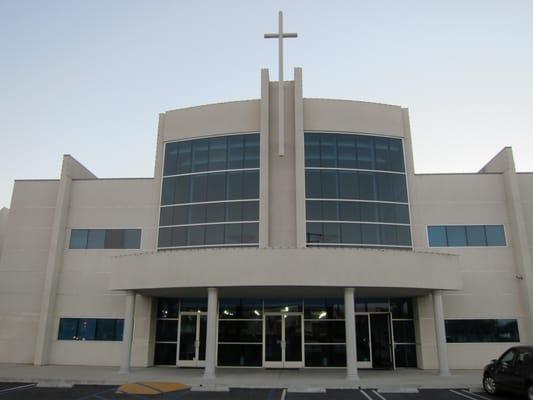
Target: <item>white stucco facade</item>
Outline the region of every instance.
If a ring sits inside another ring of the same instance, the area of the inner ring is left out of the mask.
[[[477,173],[437,174],[415,174],[408,110],[398,106],[352,101],[303,98],[302,71],[296,68],[294,81],[285,83],[285,157],[278,157],[277,113],[278,87],[263,69],[261,76],[261,98],[174,110],[160,114],[154,177],[138,179],[99,179],[72,157],[65,155],[59,180],[16,180],[10,209],[0,209],[0,363],[91,365],[119,365],[127,348],[121,340],[59,340],[61,318],[94,318],[125,319],[127,294],[134,295],[131,355],[131,366],[150,366],[154,364],[158,298],[206,298],[207,350],[216,352],[216,303],[226,297],[296,298],[325,297],[344,298],[353,289],[356,298],[412,298],[417,368],[443,370],[443,359],[452,368],[478,368],[515,342],[443,343],[445,353],[437,354],[438,321],[434,318],[441,297],[444,320],[516,320],[520,344],[529,342],[533,333],[533,269],[531,258],[533,227],[533,173],[516,173],[511,148],[505,148]],[[349,133],[402,139],[412,244],[408,249],[322,246],[310,246],[306,237],[306,183],[304,134],[308,132]],[[251,133],[260,134],[259,186],[259,224],[258,245],[158,250],[158,237],[165,144],[179,140]],[[468,247],[429,247],[428,227],[445,225],[504,225],[505,246]],[[69,245],[72,229],[141,229],[141,237],[138,249],[74,249]],[[210,375],[217,357],[210,353],[206,356],[206,376]]]

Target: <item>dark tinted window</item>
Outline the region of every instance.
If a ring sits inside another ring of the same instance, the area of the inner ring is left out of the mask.
[[[240,366],[257,367],[262,366],[262,356],[263,346],[260,344],[236,344],[226,343],[220,344],[219,342],[218,347],[217,358],[219,366]]]
[[[466,238],[466,231],[464,226],[447,226],[446,231],[448,242],[449,247],[463,247],[467,245]]]
[[[176,355],[177,343],[155,343],[154,364],[157,365],[176,365]]]
[[[73,229],[71,233],[70,249],[136,249],[140,248],[141,229]]]
[[[305,333],[305,343],[345,343],[345,324],[343,320],[335,321],[307,320],[304,325]]]
[[[163,341],[176,342],[177,340],[178,324],[178,320],[167,320],[161,319],[163,320],[157,320],[156,329],[156,341]]]
[[[244,152],[244,168],[255,168],[259,167],[259,135],[253,134],[255,135],[245,135],[244,138],[245,145]]]
[[[209,151],[208,153],[209,144],[207,139],[196,140],[192,141],[192,172],[197,172],[204,171],[208,170],[208,159]]]
[[[346,348],[344,344],[333,345],[313,344],[305,344],[305,367],[342,367],[346,366]]]
[[[86,229],[72,229],[71,232],[70,244],[69,248],[72,249],[83,249],[87,248],[88,230]]]
[[[229,299],[221,299],[219,303],[219,319],[262,319],[263,303],[263,299]]]
[[[116,340],[116,319],[96,319],[96,340],[100,340],[111,341]]]
[[[60,340],[78,340],[77,337],[78,318],[61,318],[60,321],[59,331],[58,338]]]
[[[173,298],[158,298],[158,305],[157,318],[178,318],[179,314],[179,299]]]
[[[393,323],[394,341],[397,343],[415,343],[415,336],[414,325],[412,320],[394,320]]]
[[[210,201],[225,200],[226,198],[226,173],[214,173],[207,175],[207,192],[206,201]]]
[[[223,170],[228,169],[255,168],[259,168],[259,134],[247,134],[245,135],[234,135],[204,139],[198,139],[167,143],[165,147],[164,176],[196,172]]]
[[[209,141],[209,170],[222,170],[226,169],[227,165],[227,142],[226,138],[214,138]]]
[[[447,246],[446,227],[444,226],[428,226],[428,234],[429,246],[434,247],[443,247]]]
[[[228,139],[228,169],[236,169],[243,168],[244,164],[244,140],[243,136],[229,136]]]
[[[486,246],[486,242],[485,231],[484,226],[466,226],[467,242],[468,246]]]
[[[88,239],[87,248],[90,249],[102,249],[104,248],[105,240],[105,230],[103,229],[92,229],[88,231]]]
[[[164,175],[178,175],[163,178],[161,200],[161,204],[170,207],[162,207],[160,213],[160,226],[158,246],[162,248],[193,246],[205,246],[229,244],[256,244],[258,240],[258,224],[243,225],[239,224],[207,225],[203,224],[248,221],[257,221],[259,217],[259,201],[233,202],[227,200],[248,200],[259,198],[259,165],[260,145],[259,134],[244,134],[183,141],[167,144],[165,150],[165,160]],[[228,169],[249,169],[238,171],[210,172]],[[180,227],[171,228],[162,228],[176,225]],[[186,226],[190,224],[197,226]]]
[[[429,247],[473,247],[496,246],[506,246],[505,235],[503,225],[455,225],[451,226],[428,226]]]
[[[218,342],[230,342],[253,343],[262,343],[262,339],[263,329],[261,320],[242,320],[236,321],[220,320],[218,330]]]
[[[374,136],[350,134],[322,133],[305,133],[305,151],[306,167],[329,167],[369,169],[404,172],[403,148],[401,139]]]
[[[505,246],[506,242],[504,228],[502,225],[486,225],[485,227],[487,242],[487,246]]]
[[[395,361],[396,367],[402,367],[415,368],[417,367],[416,350],[416,344],[395,344]]]
[[[516,319],[464,319],[460,320],[445,320],[447,342],[452,343],[485,342],[520,342],[518,327]]]
[[[304,299],[304,317],[307,319],[344,319],[344,299],[326,298],[311,298],[309,299]]]
[[[308,223],[307,243],[318,243],[381,246],[394,246],[411,247],[409,212],[407,201],[407,191],[402,144],[402,140],[377,136],[329,133],[305,133],[306,199],[352,200],[350,201],[307,201],[306,206],[307,221],[337,221],[370,222],[380,224],[318,224]],[[405,226],[383,225],[384,223],[395,224],[405,224]]]
[[[61,340],[90,340],[113,341],[118,341],[122,340],[123,330],[123,319],[102,319],[70,318],[61,318],[59,326],[58,339]]]
[[[393,318],[406,319],[413,319],[413,307],[411,298],[390,298],[390,309]]]

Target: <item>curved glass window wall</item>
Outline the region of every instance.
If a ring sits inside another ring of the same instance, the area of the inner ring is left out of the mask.
[[[193,247],[228,246],[258,246],[259,205],[259,134],[252,133],[166,143],[161,198],[158,249],[165,249]]]
[[[407,189],[402,139],[356,134],[322,133],[305,132],[306,207],[307,233],[307,245],[385,247],[412,248]]]

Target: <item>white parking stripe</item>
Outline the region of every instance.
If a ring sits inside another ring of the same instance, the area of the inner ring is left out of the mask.
[[[474,397],[470,396],[472,395],[467,395],[463,393],[454,390],[450,390],[450,392],[451,392],[458,395],[471,400],[479,400],[478,398]]]
[[[35,384],[26,384],[28,385],[24,385],[10,388],[6,389],[0,390],[0,393],[3,393],[11,391],[18,390],[35,386]]]
[[[386,398],[375,390],[371,391],[378,397],[382,400],[387,400]]]
[[[283,389],[282,394],[280,400],[285,400],[286,396],[287,389],[286,391],[286,389]]]
[[[477,393],[464,390],[463,391],[464,393],[481,399],[486,400],[494,400],[489,398],[481,395]]]
[[[373,400],[371,396],[370,398],[370,395],[369,395],[361,389],[360,392],[369,400]]]

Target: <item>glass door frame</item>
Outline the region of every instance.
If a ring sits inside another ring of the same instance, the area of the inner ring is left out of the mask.
[[[357,361],[358,368],[373,368],[372,343],[372,330],[370,316],[373,314],[383,314],[387,315],[387,323],[389,338],[389,343],[388,343],[392,366],[393,370],[396,369],[394,341],[393,334],[392,316],[391,312],[383,311],[377,311],[375,312],[355,312],[355,315],[367,315],[368,321],[369,338],[370,362],[361,362]]]
[[[370,312],[355,312],[355,322],[357,325],[357,316],[366,316],[367,320],[368,333],[368,337],[369,353],[370,361],[361,361],[357,360],[357,368],[370,369],[372,368],[372,340],[371,333],[370,316]],[[357,331],[357,326],[356,328],[356,333]],[[356,337],[356,341],[357,343],[357,339]]]
[[[199,360],[200,339],[200,335],[201,329],[200,330],[201,317],[204,316],[207,318],[207,312],[181,312],[178,325],[177,335],[176,358],[176,367],[205,367],[205,360]],[[182,316],[196,316],[196,326],[195,351],[195,355],[193,360],[180,360],[179,355],[180,357],[181,334]]]
[[[263,312],[263,368],[303,368],[305,364],[305,354],[304,331],[304,317],[303,312]],[[285,316],[295,316],[300,317],[301,345],[301,361],[286,361],[285,322]],[[266,361],[266,318],[269,316],[279,316],[281,319],[281,361]]]

